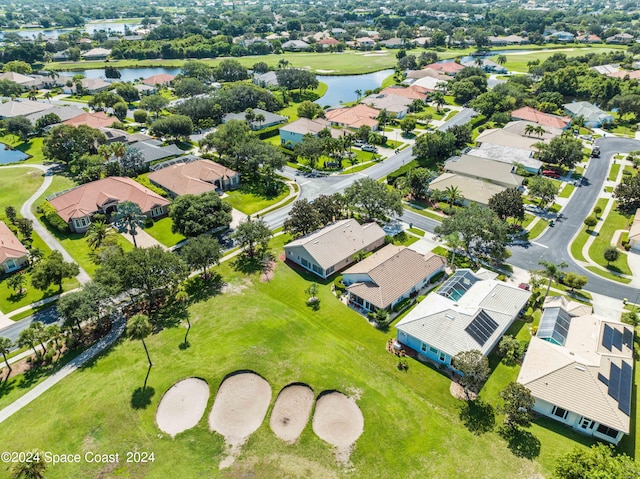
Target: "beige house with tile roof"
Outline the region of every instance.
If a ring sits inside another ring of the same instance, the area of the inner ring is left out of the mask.
[[[446,265],[446,260],[442,257],[432,253],[424,255],[406,247],[389,244],[343,272],[343,282],[347,287],[350,302],[369,311],[380,309],[390,310],[397,304],[412,294],[416,293],[429,282],[432,277],[443,271]]]
[[[357,129],[362,126],[369,126],[372,130],[377,131],[379,123],[377,119],[380,111],[363,104],[359,104],[349,108],[338,108],[331,110],[325,111],[325,117],[332,125],[346,128]]]
[[[187,194],[198,195],[206,192],[218,190],[222,191],[239,187],[241,178],[239,173],[213,161],[194,157],[187,157],[186,161],[171,164],[149,173],[148,177],[151,182],[167,191],[171,197],[181,196]]]
[[[384,244],[385,233],[377,223],[371,223],[360,225],[354,218],[338,221],[312,233],[297,239],[284,246],[287,260],[297,264],[324,279],[354,263],[354,255],[360,252],[372,252]]]
[[[634,219],[632,225],[630,229],[628,238],[631,249],[636,252],[640,252],[640,208],[638,208],[635,213]]]
[[[518,188],[522,186],[523,177],[515,173],[517,167],[510,164],[485,158],[463,154],[458,157],[452,157],[444,163],[444,171],[447,172],[485,181],[508,188]]]
[[[69,224],[69,228],[74,232],[84,232],[90,227],[92,217],[97,213],[109,215],[117,212],[118,204],[125,201],[129,201],[137,204],[145,215],[152,218],[165,216],[170,201],[127,177],[108,177],[103,179],[84,184],[67,191],[52,195],[47,199],[61,218]]]
[[[534,411],[567,425],[578,431],[615,444],[626,434],[630,432],[633,380],[633,327],[590,314],[578,316],[560,306],[546,306],[538,330],[529,345],[517,381],[529,389],[535,399]]]
[[[479,179],[464,176],[453,173],[444,173],[431,181],[429,185],[430,190],[434,191],[437,190],[443,192],[449,187],[456,187],[463,196],[465,201],[472,201],[484,205],[488,205],[489,200],[492,196],[505,190],[505,187]]]
[[[6,274],[20,269],[28,265],[29,259],[29,252],[4,222],[0,221],[0,270]]]

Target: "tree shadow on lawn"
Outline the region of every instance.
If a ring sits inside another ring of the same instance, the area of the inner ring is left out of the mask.
[[[495,426],[495,418],[494,409],[492,405],[479,399],[471,401],[464,401],[460,408],[460,419],[468,430],[475,435],[480,435],[492,431]]]
[[[257,251],[255,255],[252,257],[246,254],[242,253],[236,257],[236,259],[232,262],[232,266],[235,270],[247,275],[265,272],[269,265],[269,263],[275,259],[273,254],[269,251]]]
[[[209,272],[206,278],[201,275],[191,278],[185,285],[186,292],[188,293],[190,302],[194,303],[208,300],[211,297],[220,294],[224,283],[221,274]]]
[[[508,447],[515,456],[517,457],[529,459],[534,459],[540,455],[541,444],[538,438],[529,431],[519,428],[502,426],[500,429],[500,435],[508,442]]]
[[[145,378],[143,386],[135,389],[132,395],[131,400],[131,405],[133,409],[144,409],[148,407],[151,403],[151,398],[155,395],[155,391],[153,387],[148,387],[147,384],[150,374],[152,367],[153,366],[149,365]]]
[[[15,389],[17,381],[16,379],[12,378],[8,380],[4,380],[5,375],[3,375],[3,376],[0,380],[2,381],[0,384],[0,398],[4,397],[5,396]]]

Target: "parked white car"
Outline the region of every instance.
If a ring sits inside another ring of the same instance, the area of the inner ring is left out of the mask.
[[[372,152],[373,153],[377,153],[378,151],[377,147],[373,145],[369,144],[365,144],[361,147],[362,151]]]

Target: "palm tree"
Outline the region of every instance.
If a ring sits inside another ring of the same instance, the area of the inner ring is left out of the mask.
[[[463,195],[462,194],[457,186],[449,186],[444,190],[444,194],[448,199],[450,208],[452,208],[454,203],[463,199]]]
[[[41,348],[42,346],[43,355],[46,355],[47,350],[44,344],[50,339],[48,334],[47,329],[43,323],[39,321],[33,321],[29,327],[29,329],[33,329],[35,332],[35,340],[40,343]]]
[[[253,122],[255,119],[255,113],[252,108],[247,108],[245,111],[245,115],[244,115],[246,123],[251,127]]]
[[[265,120],[265,118],[264,114],[260,113],[259,113],[255,115],[255,121],[258,122],[259,126],[260,129],[262,125]]]
[[[120,159],[124,157],[126,153],[127,148],[125,144],[121,142],[115,142],[110,145],[111,151],[111,152],[115,157]]]
[[[436,91],[431,94],[431,99],[436,106],[437,111],[440,112],[441,108],[445,103],[445,99],[444,94],[442,91]]]
[[[278,66],[280,69],[288,67],[290,63],[289,61],[283,58],[284,59],[280,59],[278,63]]]
[[[537,131],[537,126],[531,125],[533,124],[527,124],[524,129],[525,136],[530,136]]]
[[[507,58],[506,55],[502,54],[497,56],[496,61],[499,65],[503,65],[507,62]]]
[[[537,127],[536,125],[534,132],[532,132],[541,138],[547,132],[544,128],[543,126],[539,125]]]
[[[126,328],[127,337],[132,340],[140,340],[144,348],[148,361],[150,370],[153,365],[149,355],[148,349],[144,340],[147,337],[152,333],[152,326],[147,315],[141,314],[137,314],[130,318]],[[145,383],[142,390],[146,389],[146,378]]]
[[[99,248],[112,233],[112,231],[104,221],[97,221],[92,223],[90,227],[85,236],[85,238],[90,248],[94,251]]]
[[[24,347],[28,347],[32,348],[35,354],[38,359],[40,358],[40,354],[35,347],[37,341],[36,334],[35,330],[30,327],[21,331],[19,337],[17,344],[20,348]]]
[[[460,236],[459,233],[455,232],[444,237],[445,245],[450,249],[452,254],[451,258],[450,267],[453,270],[455,270],[455,259],[456,251],[465,245]]]
[[[59,340],[61,338],[62,334],[59,324],[53,324],[48,326],[47,326],[45,331],[47,336],[49,340],[53,340],[55,347],[56,352],[59,354],[61,349],[60,347]]]
[[[51,101],[52,95],[50,91],[48,91],[44,94],[44,98],[48,100],[51,104]]]
[[[357,98],[356,102],[357,101],[358,101],[362,95],[362,91],[361,89],[357,89],[353,92],[356,94]]]
[[[477,56],[479,57],[476,57],[475,62],[474,60],[475,65],[481,68],[482,68],[483,64],[483,58],[481,56]]]
[[[377,118],[382,130],[384,130],[384,126],[389,122],[390,118],[390,117],[386,109],[382,109],[379,114]]]
[[[28,99],[34,101],[38,100],[37,99],[38,90],[36,89],[31,89],[28,94]]]
[[[136,236],[138,232],[138,228],[142,228],[146,219],[139,206],[131,201],[126,201],[118,204],[118,209],[114,221],[114,225],[119,233],[123,233],[130,234],[133,240],[134,246],[137,248]]]
[[[113,152],[112,151],[111,145],[103,144],[99,146],[97,150],[97,154],[103,157],[104,161],[108,161],[110,159]]]
[[[10,348],[14,345],[10,338],[4,337],[0,337],[0,352],[3,356],[6,365],[8,369],[8,372],[4,381],[8,381],[12,371],[10,364],[8,362],[7,355],[10,351]]]
[[[26,455],[30,460],[16,463],[12,469],[11,478],[14,479],[43,479],[45,478],[44,474],[48,468],[48,464],[45,460],[45,456],[43,452],[34,450]]]
[[[188,335],[190,331],[191,325],[189,317],[189,313],[187,307],[190,297],[186,290],[185,291],[184,286],[180,285],[174,297],[175,302],[185,309],[185,318],[187,322],[187,331],[186,331],[183,343],[185,347],[188,346]],[[206,274],[206,267],[205,269],[205,276]]]
[[[560,271],[568,266],[567,262],[562,262],[557,265],[550,261],[541,260],[539,263],[543,267],[542,274],[548,278],[548,284],[544,299],[548,296],[552,282],[559,280],[562,274]]]

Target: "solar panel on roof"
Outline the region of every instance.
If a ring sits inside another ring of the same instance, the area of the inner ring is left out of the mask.
[[[617,401],[619,400],[620,381],[621,375],[621,369],[617,365],[612,362],[610,368],[610,376],[609,381],[608,394]]]
[[[612,343],[620,352],[622,349],[623,336],[622,332],[617,329],[613,329],[613,336]]]
[[[603,333],[602,344],[608,351],[611,351],[612,343],[613,329],[606,324],[605,324]]]
[[[632,377],[632,366],[624,361],[623,360],[620,380],[618,408],[627,415],[630,416],[631,410]]]
[[[623,344],[629,348],[629,349],[633,349],[633,333],[630,329],[626,328],[624,329],[623,340]]]
[[[464,330],[480,345],[484,345],[489,338],[494,333],[498,326],[498,323],[491,318],[483,309],[480,312]]]

